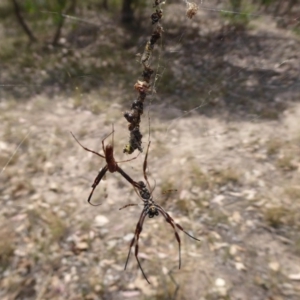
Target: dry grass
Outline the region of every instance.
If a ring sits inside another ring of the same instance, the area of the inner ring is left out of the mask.
[[[161,218],[146,220],[140,240],[140,256],[145,271],[153,282],[153,286],[148,287],[137,268],[133,254],[127,272],[122,271],[127,253],[129,240],[122,240],[127,233],[133,233],[141,208],[135,207],[126,211],[117,211],[122,204],[140,201],[127,185],[116,188],[120,179],[110,174],[105,182],[101,182],[95,193],[95,199],[103,199],[107,195],[101,206],[96,209],[85,204],[90,189],[90,185],[102,164],[97,157],[91,157],[72,140],[68,133],[60,129],[68,125],[69,119],[63,126],[61,118],[57,117],[46,133],[35,135],[30,140],[28,146],[22,154],[22,172],[5,192],[24,207],[13,212],[20,214],[25,207],[26,221],[19,223],[27,226],[17,236],[11,235],[13,248],[3,244],[1,252],[8,257],[8,262],[14,258],[15,242],[22,244],[20,238],[21,234],[26,236],[29,254],[39,275],[42,269],[54,270],[62,278],[70,278],[70,282],[61,281],[63,285],[82,297],[89,298],[105,297],[112,298],[122,290],[139,291],[140,299],[169,299],[174,293],[176,288],[167,272],[178,265],[178,247],[172,228]],[[259,207],[257,213],[247,216],[238,226],[232,223],[232,214],[236,211],[243,213],[245,209],[236,205],[222,207],[222,202],[210,208],[210,202],[215,195],[222,194],[221,188],[226,185],[241,189],[251,189],[246,184],[238,168],[212,168],[208,171],[201,170],[198,164],[192,164],[188,162],[182,184],[186,192],[176,194],[176,201],[163,201],[163,197],[159,197],[159,204],[166,205],[175,221],[182,225],[187,231],[203,240],[201,244],[180,233],[182,244],[182,270],[174,272],[174,277],[179,285],[178,297],[195,299],[199,293],[208,299],[220,294],[213,285],[217,277],[227,277],[221,273],[224,269],[235,278],[240,271],[232,270],[230,266],[235,263],[236,257],[228,252],[229,246],[232,242],[224,233],[224,227],[232,236],[243,237],[243,230],[247,230],[246,224],[256,218],[263,212],[265,224],[276,229],[287,228],[292,231],[300,225],[299,216],[296,211],[283,205],[271,208]],[[148,163],[151,169],[159,171],[161,178],[167,178],[158,185],[162,191],[177,188],[174,180],[176,176],[160,166],[159,153],[152,152]],[[211,267],[212,283],[201,291],[195,286],[191,289],[191,281],[194,277],[195,270],[204,270]],[[299,192],[297,186],[287,185],[283,191],[287,198],[297,201]],[[97,116],[88,115],[91,133],[105,127],[99,121]],[[8,276],[5,280],[7,285],[6,291],[9,295],[20,283],[19,279]],[[107,217],[108,223],[101,227],[95,227],[94,218],[99,214]],[[58,284],[50,275],[52,281],[45,293],[53,298]],[[263,283],[274,291],[279,282],[268,277]],[[86,129],[80,123],[72,130],[85,136]],[[54,163],[54,172],[45,173],[45,164],[50,161]],[[16,175],[20,165],[10,164],[7,171]],[[299,246],[296,242],[289,250],[297,256]],[[251,272],[243,274],[248,281],[255,267],[247,265]],[[214,261],[223,261],[222,266],[202,258],[202,254]],[[90,139],[92,145],[99,144],[99,138]],[[175,158],[177,154],[174,147],[170,148]],[[202,230],[210,232],[206,235],[201,235]],[[155,133],[151,143],[156,144]],[[247,248],[247,241],[243,239],[244,247]],[[124,188],[130,189],[130,193],[126,194]],[[52,134],[54,137],[50,144],[49,138]],[[259,191],[263,198],[265,190]],[[61,261],[65,262],[64,266],[62,271]],[[188,127],[185,119],[184,130]],[[115,129],[121,124],[115,123]],[[9,263],[4,267],[11,268]],[[255,289],[263,289],[260,285]],[[173,192],[169,196],[173,199]]]
[[[295,203],[299,205],[300,203],[300,186],[296,186],[290,185],[292,186],[287,186],[284,191],[287,196]]]
[[[229,184],[231,184],[236,185],[241,184],[241,179],[242,177],[240,172],[235,169],[229,167],[229,168],[222,169],[218,170],[214,170],[213,175],[213,183],[219,186],[223,186]]]
[[[266,150],[268,155],[271,156],[278,154],[280,152],[281,148],[284,144],[284,142],[282,140],[274,138],[267,141],[266,146]]]
[[[264,216],[266,221],[270,226],[275,228],[279,228],[283,226],[287,226],[291,227],[298,226],[300,221],[299,217],[299,213],[297,213],[297,211],[288,208],[284,206],[276,206],[278,207],[273,207],[265,209]]]
[[[278,159],[276,163],[276,166],[280,169],[284,171],[293,171],[298,169],[298,166],[295,160],[295,156],[291,153],[285,153],[279,158]]]
[[[99,207],[91,207],[86,202],[93,180],[105,161],[83,150],[69,135],[70,129],[86,147],[101,148],[101,137],[110,132],[112,122],[116,126],[116,158],[122,157],[122,146],[129,138],[120,103],[127,97],[130,104],[133,97],[124,94],[122,88],[127,60],[123,58],[111,64],[100,72],[121,75],[105,87],[88,94],[85,85],[75,84],[68,97],[50,99],[45,96],[33,98],[26,102],[8,101],[0,119],[2,125],[0,129],[1,139],[8,147],[0,153],[0,163],[4,163],[30,128],[32,134],[24,143],[1,176],[5,181],[5,186],[1,186],[0,251],[1,275],[0,297],[11,299],[113,299],[173,299],[176,288],[172,276],[178,284],[178,299],[247,299],[252,296],[261,299],[299,299],[296,282],[289,279],[288,274],[299,274],[300,240],[298,232],[300,227],[299,206],[300,190],[297,185],[297,144],[292,140],[287,144],[281,140],[287,129],[278,123],[278,132],[274,132],[274,125],[263,120],[258,124],[242,119],[224,122],[223,116],[213,114],[208,117],[195,112],[186,118],[176,119],[174,134],[170,130],[168,138],[163,137],[170,120],[167,104],[179,98],[162,97],[166,104],[163,108],[164,119],[151,119],[151,146],[148,164],[161,191],[178,188],[178,192],[157,197],[157,202],[165,207],[173,218],[189,233],[201,239],[201,243],[179,232],[182,244],[182,268],[178,271],[178,245],[172,227],[161,217],[146,220],[140,238],[139,257],[152,285],[147,284],[138,269],[133,250],[127,270],[123,271],[129,244],[143,205],[119,211],[119,207],[128,203],[143,203],[118,174],[109,174],[97,188],[93,199],[102,203]],[[192,91],[189,98],[180,89],[181,77],[175,80],[175,73],[165,73],[162,91],[169,91],[186,101],[181,106],[193,108],[199,105],[202,92],[198,90],[197,69],[179,70],[193,77],[185,81],[186,87]],[[126,169],[133,178],[142,178],[143,153],[135,165],[130,163]],[[218,126],[225,132],[213,137],[199,134],[199,128],[203,128],[204,121],[210,130]],[[250,152],[243,142],[248,139],[247,130],[252,132],[257,152]],[[144,113],[142,123],[144,148],[147,144],[148,119]],[[272,255],[281,262],[279,271],[268,270]],[[204,56],[201,51],[194,61],[201,63],[215,61],[214,57]],[[219,72],[215,84],[228,78],[222,67],[211,71]],[[269,118],[278,117],[279,111],[264,109],[261,114]],[[232,87],[223,85],[216,93],[221,99]],[[255,155],[258,151],[270,156],[266,163],[257,160]],[[23,67],[33,64],[28,56],[20,62]],[[49,61],[37,69],[45,69],[53,64],[54,54]],[[236,262],[245,264],[246,270],[238,270]],[[209,78],[205,83],[205,97],[211,82]],[[8,57],[11,44],[7,45],[3,55]],[[212,30],[209,18],[203,27]],[[136,54],[136,48],[130,50],[128,56]],[[228,51],[229,58],[235,62],[235,57]],[[179,57],[186,59],[179,48]],[[87,53],[79,63],[88,59]],[[82,70],[78,68],[73,71],[79,74]],[[99,218],[106,221],[97,225]],[[128,51],[120,46],[122,54]],[[256,141],[269,140],[266,144]],[[184,60],[180,66],[187,66]],[[90,68],[95,73],[100,70]]]
[[[15,235],[13,229],[9,226],[12,226],[10,224],[5,226],[1,221],[2,225],[2,226],[0,230],[0,266],[1,272],[5,271],[9,266],[14,255],[15,246],[14,243],[15,239]]]
[[[198,166],[194,164],[194,165],[191,166],[191,174],[193,182],[194,185],[198,186],[202,189],[205,190],[211,188],[213,182],[211,177],[209,177],[209,175],[204,173]]]

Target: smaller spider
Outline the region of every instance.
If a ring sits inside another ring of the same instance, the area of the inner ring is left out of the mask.
[[[92,190],[88,198],[88,203],[94,206],[98,206],[102,204],[95,204],[91,203],[91,198],[93,194],[95,189],[102,179],[108,170],[110,173],[119,172],[129,183],[133,185],[134,189],[139,187],[137,183],[119,167],[118,163],[121,163],[130,161],[136,159],[139,155],[140,153],[135,157],[128,160],[116,162],[114,157],[113,150],[114,149],[113,144],[114,138],[113,140],[114,128],[111,133],[106,136],[102,141],[102,147],[104,154],[104,155],[101,154],[95,151],[89,149],[83,146],[74,135],[71,131],[71,133],[76,142],[85,150],[93,153],[100,157],[105,159],[107,164],[100,170],[92,185]],[[112,145],[110,144],[104,145],[104,141],[111,135],[112,135]]]

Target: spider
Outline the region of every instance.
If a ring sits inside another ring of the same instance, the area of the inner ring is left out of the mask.
[[[146,172],[147,166],[147,160],[149,148],[151,142],[149,142],[143,165],[143,172],[144,178],[148,186],[148,189],[143,181],[140,181],[134,185],[138,190],[141,197],[144,203],[144,207],[141,213],[136,227],[134,236],[130,244],[129,252],[126,261],[124,270],[126,270],[127,265],[130,257],[131,249],[135,244],[135,256],[138,263],[140,269],[146,281],[150,284],[149,280],[143,270],[140,262],[138,256],[139,245],[138,244],[140,234],[142,231],[144,222],[146,217],[152,218],[159,215],[160,212],[164,218],[165,218],[166,222],[170,224],[173,228],[176,239],[178,243],[179,251],[179,270],[181,267],[181,241],[177,229],[181,230],[187,235],[193,239],[199,241],[201,241],[185,231],[182,226],[175,222],[173,218],[159,205],[153,200],[152,193],[154,189],[150,192],[151,189]],[[128,204],[120,208],[120,210],[125,208],[129,206],[134,206],[138,204]]]
[[[104,155],[101,154],[95,151],[89,149],[83,146],[74,135],[72,132],[70,132],[73,137],[78,144],[85,150],[93,153],[100,157],[105,159],[106,163],[105,167],[101,168],[91,187],[92,187],[92,190],[88,198],[87,202],[93,206],[98,206],[102,204],[95,204],[91,203],[91,199],[95,189],[102,179],[108,170],[110,173],[119,172],[129,183],[133,185],[134,188],[139,188],[139,185],[128,175],[119,167],[118,163],[121,163],[130,161],[135,159],[139,156],[140,152],[136,157],[127,160],[116,162],[113,153],[114,148],[113,144],[114,138],[113,136],[114,132],[114,128],[113,128],[111,133],[106,136],[102,141],[102,147],[104,154]],[[104,145],[104,141],[111,135],[112,135],[112,145],[110,144]]]

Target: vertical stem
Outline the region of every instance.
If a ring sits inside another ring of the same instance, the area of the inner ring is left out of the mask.
[[[34,36],[32,32],[29,28],[21,14],[21,10],[19,5],[17,1],[18,0],[12,0],[13,2],[15,13],[18,21],[25,32],[29,38],[31,43],[37,41],[36,37]]]
[[[102,3],[102,5],[103,9],[108,10],[108,5],[107,0],[103,0]]]
[[[72,1],[69,8],[64,12],[61,12],[61,17],[59,21],[59,23],[52,42],[53,45],[57,45],[61,35],[61,31],[65,21],[65,17],[64,19],[63,14],[68,14],[74,10],[76,6],[76,0],[72,0]]]
[[[122,13],[121,17],[122,23],[126,23],[128,24],[132,22],[133,20],[133,13],[132,4],[132,0],[123,0],[122,7],[122,9],[121,13]]]
[[[295,4],[297,3],[297,0],[290,0],[286,10],[285,10],[283,14],[286,14],[290,12]]]

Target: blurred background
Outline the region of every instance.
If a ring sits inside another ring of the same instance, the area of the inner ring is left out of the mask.
[[[137,94],[133,87],[142,72],[140,57],[153,30],[150,16],[154,12],[153,1],[137,0],[2,0],[0,4],[0,171],[0,299],[241,299],[295,300],[300,298],[300,123],[300,0],[257,0],[195,1],[199,8],[193,20],[186,17],[186,1],[165,1],[161,23],[165,31],[152,52],[151,66],[155,71],[152,81],[153,91],[147,96],[141,124],[144,152],[133,161],[122,163],[122,169],[136,181],[143,180],[142,168],[149,139],[148,174],[154,198],[188,232],[202,241],[194,241],[180,231],[182,251],[182,268],[178,271],[178,245],[171,227],[161,216],[146,220],[139,240],[139,257],[151,285],[142,276],[133,253],[125,272],[124,266],[133,234],[143,206],[133,189],[119,173],[108,173],[95,191],[92,202],[102,204],[95,208],[86,202],[98,170],[106,165],[104,160],[83,150],[71,136],[70,130],[84,146],[102,153],[102,141],[111,131],[114,123],[115,133],[103,142],[114,144],[115,156],[118,161],[135,157],[138,153],[128,156],[122,153],[130,135],[122,112],[129,110]],[[139,204],[123,210],[118,209],[128,203]]]

